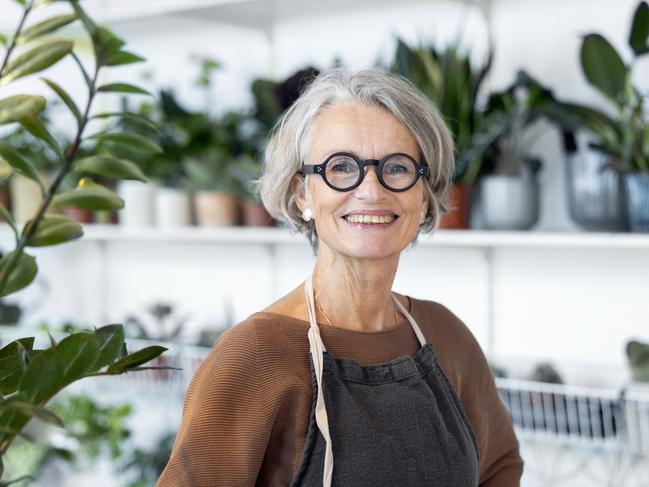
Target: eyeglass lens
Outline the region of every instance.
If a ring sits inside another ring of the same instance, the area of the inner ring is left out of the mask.
[[[325,172],[325,176],[330,184],[339,189],[345,189],[354,186],[360,177],[360,168],[359,164],[353,157],[346,155],[338,155],[328,161]],[[413,183],[417,176],[415,164],[409,158],[399,155],[395,155],[386,160],[383,166],[381,174],[386,185],[394,189],[402,189],[407,187]]]

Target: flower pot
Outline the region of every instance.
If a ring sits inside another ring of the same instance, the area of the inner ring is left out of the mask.
[[[129,226],[150,226],[154,224],[154,202],[156,190],[156,186],[138,181],[122,180],[117,184],[117,194],[125,201],[125,206],[118,213],[118,220],[120,225]]]
[[[480,202],[483,214],[483,224],[485,228],[497,230],[525,230],[530,228],[538,221],[539,211],[539,191],[535,179],[527,174],[523,176],[499,175],[490,175],[483,178],[481,187]]]
[[[156,226],[163,227],[170,227],[187,226],[192,224],[191,201],[190,195],[183,190],[172,188],[160,187],[156,189],[154,202],[155,212],[155,220]]]
[[[449,194],[449,199],[452,209],[450,212],[442,214],[440,221],[439,228],[444,229],[465,229],[469,228],[470,209],[470,202],[472,186],[468,185],[463,185],[453,184],[450,189]]]
[[[630,173],[624,173],[622,177],[624,182],[626,209],[629,225],[632,232],[641,232],[645,233],[649,232],[649,172],[632,172]]]
[[[242,200],[242,208],[243,224],[247,226],[274,226],[275,222],[264,206],[260,203],[249,200]]]
[[[194,194],[194,201],[197,224],[203,226],[213,226],[236,225],[238,221],[238,202],[236,196],[226,192],[208,191],[199,191]]]
[[[568,193],[570,215],[573,220],[581,226],[589,230],[604,231],[617,231],[626,229],[627,225],[624,207],[622,182],[618,172],[606,165],[611,161],[608,157],[596,151],[586,150],[567,157],[567,165]]]
[[[93,217],[93,213],[91,210],[87,210],[75,208],[62,208],[61,211],[63,214],[68,216],[74,219],[80,223],[92,223],[94,219]]]
[[[11,207],[14,220],[18,223],[24,223],[35,216],[42,202],[42,197],[40,189],[36,182],[16,172],[12,177],[10,181]],[[41,174],[41,177],[47,189],[48,186],[47,177]]]

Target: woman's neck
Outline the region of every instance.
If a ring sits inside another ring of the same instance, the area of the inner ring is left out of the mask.
[[[391,290],[398,264],[398,256],[382,259],[351,259],[337,255],[334,259],[330,252],[319,252],[313,272],[313,280],[314,298],[318,306],[314,309],[318,323],[328,323],[327,317],[333,326],[357,331],[372,332],[393,328],[399,319],[399,315],[395,305],[391,296]],[[324,314],[317,307],[321,307]]]

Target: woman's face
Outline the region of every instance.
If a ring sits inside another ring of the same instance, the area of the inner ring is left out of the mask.
[[[311,208],[321,248],[326,246],[332,251],[355,258],[383,258],[399,254],[413,239],[417,231],[422,211],[426,212],[428,205],[428,196],[421,177],[409,190],[402,192],[392,192],[381,185],[376,173],[376,166],[368,166],[362,183],[352,191],[338,192],[327,186],[320,175],[307,175],[308,201],[304,201],[304,194],[297,185],[296,198],[299,209]],[[381,159],[389,154],[400,152],[408,154],[420,163],[420,153],[417,143],[410,131],[391,114],[382,108],[354,102],[329,106],[315,119],[311,132],[311,142],[307,164],[319,164],[334,152],[350,152],[362,159]],[[366,210],[378,210],[397,217],[390,222],[383,224],[366,224],[351,222],[342,217],[351,213]]]

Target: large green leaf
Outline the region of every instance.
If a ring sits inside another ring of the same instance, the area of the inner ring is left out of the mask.
[[[31,351],[33,347],[34,337],[27,337],[11,342],[0,350],[0,394],[7,395],[15,391],[17,388],[23,373],[19,356],[19,342],[22,346],[22,349]]]
[[[88,138],[114,143],[125,146],[135,151],[146,155],[149,154],[161,153],[162,151],[161,147],[154,141],[137,134],[123,133],[102,133],[90,137]]]
[[[99,355],[100,345],[98,338],[93,334],[85,332],[79,332],[65,338],[57,345],[55,350],[63,360],[64,364],[64,374],[63,383],[68,384],[93,371]]]
[[[647,40],[649,36],[649,6],[645,1],[641,1],[638,5],[634,13],[629,39],[629,44],[636,56],[639,56],[648,52],[649,52],[649,47],[647,44]]]
[[[74,116],[80,125],[82,121],[82,115],[79,109],[76,104],[65,90],[59,85],[53,81],[46,78],[41,78],[59,97],[65,104]]]
[[[46,213],[39,222],[35,232],[32,236],[26,243],[27,246],[35,247],[40,246],[49,246],[67,242],[71,240],[77,239],[83,236],[83,229],[79,222],[67,216],[53,213]],[[34,220],[29,220],[23,228],[23,238],[28,230],[33,224]]]
[[[77,16],[73,14],[63,15],[50,18],[40,22],[24,30],[16,40],[18,44],[26,43],[44,35],[52,32],[62,27],[71,23],[77,19]]]
[[[9,63],[3,72],[3,76],[0,79],[0,86],[8,83],[13,80],[23,76],[44,70],[57,62],[72,51],[73,45],[73,41],[51,41],[40,45],[24,53]]]
[[[140,168],[133,162],[122,159],[118,159],[110,156],[96,155],[74,161],[73,168],[75,171],[84,172],[121,179],[130,180],[138,180],[146,183],[146,177]]]
[[[56,207],[70,207],[95,211],[119,209],[124,208],[124,201],[116,194],[111,190],[101,185],[88,180],[83,180],[87,182],[71,190],[65,191],[55,195],[52,201],[52,205]]]
[[[118,51],[112,55],[107,58],[105,62],[105,66],[117,66],[129,64],[137,63],[145,61],[145,59],[137,55],[127,51]]]
[[[57,155],[61,159],[63,159],[63,149],[40,118],[35,115],[29,115],[20,119],[21,125],[35,137],[45,142]]]
[[[127,356],[108,367],[107,372],[109,374],[120,374],[131,369],[133,369],[161,355],[167,348],[160,346],[151,346],[142,349],[132,354]]]
[[[4,255],[0,260],[0,277],[9,273],[4,285],[0,290],[0,297],[3,297],[26,287],[33,281],[37,273],[37,265],[34,257],[21,252],[15,267],[8,273],[9,263],[13,258],[16,252],[15,250]]]
[[[132,94],[140,94],[152,96],[152,94],[146,90],[137,86],[131,84],[125,83],[112,83],[101,86],[96,90],[99,92],[112,92]]]
[[[625,81],[627,73],[627,68],[618,53],[608,41],[602,36],[598,34],[589,34],[584,37],[581,48],[581,60],[582,68],[588,82],[606,96],[618,104],[621,102],[621,97],[624,91]]]
[[[35,115],[43,111],[46,106],[46,100],[43,96],[23,95],[15,95],[10,97],[0,100],[0,125],[17,122],[24,116]]]
[[[47,349],[38,354],[30,363],[22,378],[19,389],[32,404],[40,404],[49,399],[65,385],[64,378],[66,370],[64,360],[58,352],[54,349]]]
[[[123,349],[125,336],[123,326],[119,324],[113,324],[104,326],[96,330],[95,334],[99,341],[100,347],[97,361],[95,364],[95,369],[98,370],[103,367],[111,364],[120,357],[121,357]]]
[[[42,188],[42,182],[38,173],[33,163],[24,158],[19,152],[12,147],[0,143],[0,156],[15,169],[20,173],[38,183]]]

